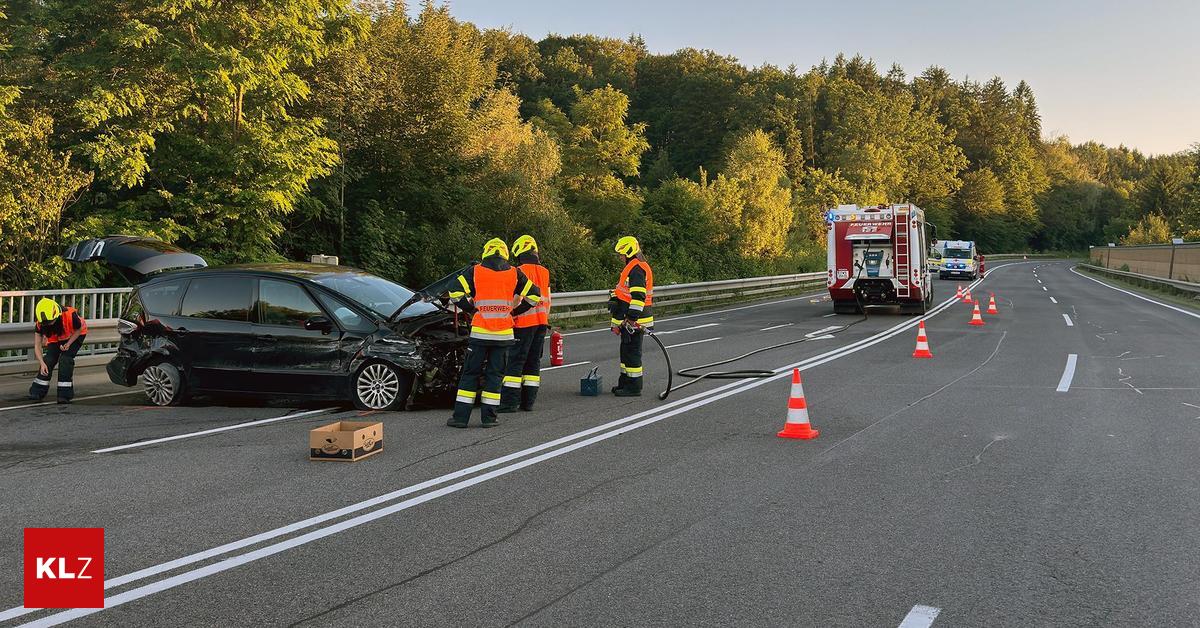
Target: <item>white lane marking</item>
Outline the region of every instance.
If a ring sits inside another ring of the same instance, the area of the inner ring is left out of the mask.
[[[1044,283],[1039,279],[1037,279],[1037,282],[1040,284]]]
[[[141,447],[161,443],[208,435],[298,418],[326,412],[335,408],[324,408],[271,418],[241,423],[195,432],[137,442],[129,444],[95,450],[90,453],[105,453]]]
[[[580,362],[542,368],[541,371],[546,371],[566,368],[583,365],[590,364],[590,361],[584,361]]]
[[[1042,286],[1042,288],[1044,291],[1048,291],[1048,290],[1046,286]]]
[[[720,340],[722,337],[715,337],[711,338],[687,342],[670,345],[666,345],[667,349],[680,347],[704,343]]]
[[[716,326],[719,326],[719,323],[709,323],[691,327],[681,328],[681,329],[656,332],[658,336],[678,333]]]
[[[827,318],[839,315],[836,313],[831,313],[829,314],[823,315],[822,318]]]
[[[909,612],[902,621],[898,628],[928,628],[934,621],[940,613],[941,609],[934,607],[922,605],[915,605]]]
[[[1068,392],[1072,383],[1077,364],[1078,354],[1069,354],[1067,358],[1066,364],[1058,385],[1056,389],[1057,392]]]
[[[1070,317],[1070,316],[1063,312],[1062,316],[1065,322],[1068,327],[1072,327],[1073,323]]]
[[[843,328],[843,326],[831,326],[804,335],[806,338],[815,339],[818,335],[828,334],[829,332],[839,330]]]
[[[1070,271],[1079,276],[1090,280],[1109,288],[1137,298],[1175,311],[1192,317],[1200,319],[1200,314],[1183,309],[1153,300],[1133,292],[1118,288],[1107,283],[1083,274],[1071,267]]]
[[[1057,304],[1058,303],[1056,299],[1053,297],[1049,297],[1050,301],[1055,304]]]
[[[1200,405],[1197,405],[1184,402],[1181,402],[1182,404],[1183,405],[1198,409],[1200,409]]]
[[[635,414],[572,434],[379,496],[275,529],[105,581],[104,588],[108,589],[172,570],[297,531],[393,500],[489,468],[645,417],[675,407],[669,414],[653,416],[645,421],[603,434],[601,440],[650,424],[677,414],[790,376],[793,368],[812,368],[852,354],[890,339],[947,310],[956,299],[950,298],[922,317],[903,322],[872,336],[777,369],[774,376],[755,380],[749,383],[736,381]],[[227,563],[250,555],[246,554],[128,591],[105,600],[109,607],[171,588],[201,577],[226,570],[262,557],[258,556],[232,564]],[[28,625],[50,626],[98,612],[104,609],[73,609],[47,616]],[[0,613],[0,622],[43,609],[14,607]],[[518,463],[524,466],[532,460],[538,461],[566,453],[564,448]],[[985,277],[1002,268],[1022,263],[998,265],[987,272]],[[466,481],[472,485],[481,481],[482,475]],[[261,549],[265,550],[283,545],[286,541]],[[495,472],[509,472],[514,467],[506,467]],[[463,488],[456,484],[439,490]],[[969,285],[973,287],[982,282],[982,277]],[[696,403],[680,408],[679,406],[698,399]],[[200,574],[183,580],[178,580],[191,574]]]
[[[793,325],[795,323],[786,323],[769,327],[760,329],[759,331],[767,331],[781,328]]]
[[[760,307],[797,301],[827,293],[821,292],[790,298],[770,301],[721,310],[691,314],[656,320],[656,324],[673,321],[693,318],[703,316],[716,315],[731,312]],[[562,334],[565,336],[588,334],[609,331],[608,327],[595,329],[578,331]]]
[[[111,397],[139,393],[143,392],[139,389],[126,391],[79,397],[74,398],[74,401],[79,401]],[[21,409],[57,404],[55,401],[43,401],[34,403],[16,406],[11,406],[0,408],[0,412]]]

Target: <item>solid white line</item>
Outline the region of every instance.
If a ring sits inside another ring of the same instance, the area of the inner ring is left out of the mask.
[[[1059,383],[1056,389],[1057,392],[1068,392],[1072,383],[1078,358],[1077,354],[1068,354],[1067,361]]]
[[[825,292],[819,292],[801,296],[770,301],[732,308],[691,314],[656,320],[656,324],[705,316],[714,315],[771,305],[786,303],[805,299],[827,293]],[[595,329],[578,331],[562,334],[568,336],[587,334],[609,331],[608,327]]]
[[[836,312],[834,313],[827,314],[822,316],[822,318],[826,318],[835,316],[839,315]]]
[[[1055,304],[1057,304],[1058,303],[1056,299],[1053,297],[1049,297],[1050,301]]]
[[[1200,314],[1153,300],[1136,293],[1113,286],[1107,283],[1083,274],[1072,268],[1070,270],[1077,275],[1086,279],[1093,281],[1111,289],[1118,291],[1137,298],[1175,311],[1195,318],[1200,318]]]
[[[767,331],[781,328],[793,325],[795,323],[787,323],[773,326],[761,329],[758,331]]]
[[[928,628],[934,621],[940,613],[941,609],[934,607],[922,605],[915,605],[909,612],[902,621],[898,628]]]
[[[711,338],[687,342],[671,345],[666,345],[667,349],[680,347],[704,343],[715,341],[721,339],[721,337],[715,337]]]
[[[583,361],[581,362],[571,363],[557,366],[553,366],[542,368],[541,371],[547,371],[566,368],[583,365],[590,364],[590,361]]]
[[[666,335],[684,332],[699,329],[711,327],[715,326],[719,326],[719,323],[709,323],[691,327],[681,328],[682,329],[664,331],[660,332],[655,332],[659,335]]]
[[[179,440],[234,430],[282,421],[326,412],[335,408],[324,408],[277,417],[241,423],[190,433],[137,442],[129,444],[95,450],[90,453],[105,453],[146,446],[154,444]]]
[[[211,558],[378,505],[492,467],[618,426],[624,426],[591,439],[538,456],[380,510],[365,514],[336,524],[337,529],[324,534],[331,526],[179,575],[136,588],[106,599],[106,607],[111,607],[250,562],[358,525],[481,482],[600,441],[789,376],[793,368],[812,368],[857,352],[888,340],[945,311],[954,302],[953,298],[945,301],[922,317],[903,322],[872,336],[777,369],[774,376],[748,382],[736,381],[638,413],[544,443],[351,505],[262,533],[105,581],[104,588],[108,589]],[[26,625],[50,626],[98,612],[104,609],[73,609],[51,615]],[[0,622],[39,610],[16,607],[0,613]],[[669,408],[673,410],[632,425],[625,424]],[[995,271],[1014,264],[1004,264],[989,270],[985,277]]]
[[[74,401],[79,401],[125,395],[137,393],[142,393],[140,389],[104,394],[79,397],[74,398]],[[37,407],[57,404],[53,401],[44,401],[23,405],[11,406],[0,408],[0,412],[5,411]]]
[[[1062,315],[1065,322],[1068,327],[1072,327],[1073,326],[1073,322],[1071,319],[1067,314],[1063,313]]]

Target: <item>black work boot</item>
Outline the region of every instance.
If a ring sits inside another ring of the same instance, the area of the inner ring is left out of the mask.
[[[496,410],[499,413],[511,413],[516,412],[520,403],[521,389],[519,388],[505,386],[502,391],[500,404]]]
[[[615,396],[620,397],[640,397],[642,393],[642,377],[630,378],[625,387],[619,387],[613,391]]]
[[[523,411],[532,411],[537,395],[539,386],[523,386],[521,390],[521,398],[520,409]]]
[[[617,385],[611,388],[611,392],[616,395],[619,390],[627,389],[630,379],[626,374],[622,373],[619,377]]]
[[[452,417],[447,421],[446,425],[450,427],[459,428],[468,428],[468,419],[460,419],[456,417]]]
[[[482,420],[482,428],[490,428],[498,426],[499,422],[495,416],[485,417]]]

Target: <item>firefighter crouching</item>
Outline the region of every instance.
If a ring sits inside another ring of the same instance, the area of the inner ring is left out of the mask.
[[[653,329],[652,303],[653,295],[653,273],[642,253],[637,239],[631,235],[619,238],[614,250],[620,255],[625,266],[620,275],[610,301],[611,329],[620,335],[620,365],[621,371],[617,386],[611,388],[614,395],[621,397],[641,396],[643,384],[642,349],[645,331]]]
[[[541,291],[522,271],[510,265],[508,247],[502,239],[494,238],[485,244],[481,261],[458,278],[458,286],[448,294],[465,311],[472,313],[471,330],[467,352],[452,417],[446,422],[449,427],[466,428],[477,397],[482,402],[482,426],[486,428],[497,425],[496,411],[501,401],[502,381],[507,350],[514,341],[514,315],[521,316],[540,302]],[[513,303],[518,297],[521,302],[514,308]]]
[[[514,317],[515,341],[508,349],[500,405],[496,411],[508,414],[517,410],[532,411],[540,385],[540,368],[544,342],[549,328],[548,317],[550,307],[549,270],[541,264],[537,242],[532,236],[522,235],[514,241],[511,250],[519,270],[540,290],[540,301],[531,309]]]
[[[38,375],[34,379],[29,392],[30,399],[41,400],[47,395],[54,368],[58,366],[57,401],[61,404],[70,403],[74,395],[73,378],[74,360],[85,339],[88,330],[86,321],[72,306],[63,311],[56,302],[43,297],[37,304],[35,310],[34,353],[39,365]]]

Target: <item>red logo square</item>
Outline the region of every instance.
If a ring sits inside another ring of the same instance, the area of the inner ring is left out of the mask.
[[[24,606],[28,608],[104,608],[104,528],[24,528]]]

